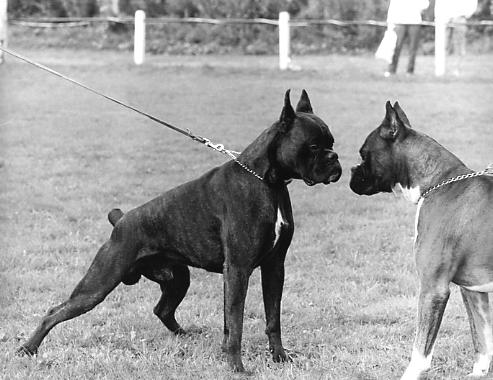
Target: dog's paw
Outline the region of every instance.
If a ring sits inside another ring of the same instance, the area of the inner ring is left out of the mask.
[[[488,375],[489,367],[490,367],[491,357],[488,355],[480,354],[477,359],[477,360],[474,364],[472,373],[471,373],[466,377],[469,378],[480,378],[484,377]]]
[[[19,356],[27,356],[31,357],[37,355],[37,348],[32,348],[25,345],[23,345],[16,350],[16,355]]]
[[[187,330],[185,330],[181,327],[179,327],[173,331],[174,334],[178,336],[184,336],[188,334]]]
[[[271,349],[272,357],[274,362],[291,362],[293,361],[290,355],[285,351],[283,347],[277,347],[279,348],[275,348]]]
[[[226,335],[223,339],[223,340],[221,344],[221,351],[225,353],[227,353],[228,339]]]
[[[240,373],[245,373],[245,369],[240,358],[232,358],[228,360],[229,365],[233,372]]]
[[[191,326],[193,327],[188,327],[187,329],[183,329],[181,326],[172,332],[176,335],[183,336],[187,336],[200,335],[202,334],[207,330],[204,328],[196,326]]]
[[[176,329],[172,330],[173,334],[180,337],[189,337],[203,334],[208,330],[205,328],[194,326],[193,326],[186,329],[184,329],[181,327],[177,327]]]

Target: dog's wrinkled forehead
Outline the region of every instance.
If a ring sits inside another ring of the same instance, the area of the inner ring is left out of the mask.
[[[363,160],[366,160],[370,154],[376,151],[380,151],[386,149],[389,145],[380,137],[378,127],[368,135],[359,151],[360,155]]]
[[[298,133],[303,133],[306,138],[310,141],[315,139],[320,145],[320,143],[331,147],[334,143],[334,139],[328,127],[322,119],[313,114],[299,112],[297,114],[297,118],[295,122],[295,126],[300,128],[292,128],[298,130]]]

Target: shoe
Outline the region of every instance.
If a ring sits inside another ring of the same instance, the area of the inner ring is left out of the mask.
[[[393,74],[391,72],[387,71],[385,71],[383,75],[384,75],[385,78],[387,78],[391,76]]]

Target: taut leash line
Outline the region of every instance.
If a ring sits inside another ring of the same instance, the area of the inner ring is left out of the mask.
[[[84,84],[66,76],[42,64],[33,61],[28,58],[21,55],[6,48],[0,46],[0,50],[28,63],[36,67],[46,71],[52,74],[70,82],[91,92],[105,98],[122,106],[149,118],[150,119],[171,129],[188,136],[194,139],[195,136],[189,131],[183,130],[157,118],[143,111],[139,110],[134,107],[124,103],[123,102],[108,95],[102,93]],[[204,142],[200,140],[196,141]]]
[[[263,181],[265,179],[236,158],[239,152],[225,149],[223,144],[214,144],[208,139],[198,135],[193,134],[189,129],[185,130],[175,126],[119,100],[103,93],[48,67],[40,63],[34,61],[18,53],[4,47],[0,46],[0,50],[25,62],[50,73],[69,82],[85,89],[95,94],[144,116],[166,127],[184,135],[218,152],[225,154],[231,158],[245,170],[259,179]]]

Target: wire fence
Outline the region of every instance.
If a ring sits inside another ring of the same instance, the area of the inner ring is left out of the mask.
[[[76,17],[56,18],[52,17],[42,18],[22,18],[10,19],[9,24],[35,28],[60,28],[81,27],[88,26],[92,24],[103,23],[133,24],[135,20],[134,17]],[[182,18],[172,17],[159,17],[157,18],[146,18],[146,25],[185,24],[202,24],[221,25],[244,24],[261,24],[266,25],[279,26],[279,19],[251,18],[252,19],[235,18],[222,18],[218,19],[187,17]],[[367,20],[349,20],[349,21],[330,19],[294,19],[289,22],[289,27],[305,27],[329,25],[342,27],[351,26],[360,26],[387,27],[387,21]],[[476,26],[493,26],[493,20],[472,20],[459,25]],[[424,26],[434,27],[436,23],[429,21],[424,21],[420,24]],[[457,25],[451,22],[449,26]]]

